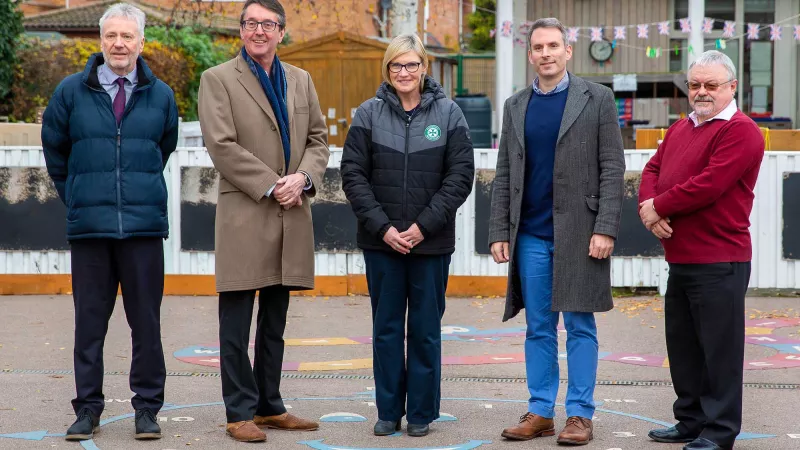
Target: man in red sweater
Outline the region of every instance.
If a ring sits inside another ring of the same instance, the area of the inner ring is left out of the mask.
[[[744,303],[750,275],[752,252],[749,217],[753,203],[753,193],[765,147],[761,133],[754,121],[738,110],[734,98],[737,86],[735,67],[729,57],[717,51],[707,51],[689,66],[688,77],[689,100],[694,112],[671,126],[659,148],[644,169],[639,193],[640,215],[644,225],[661,240],[670,269],[666,295],[666,338],[671,374],[677,398],[672,408],[678,423],[672,428],[651,430],[648,437],[659,442],[689,442],[683,449],[731,449],[740,430],[742,413],[742,387],[744,356]]]

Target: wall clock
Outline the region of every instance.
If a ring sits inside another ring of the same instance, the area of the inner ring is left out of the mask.
[[[589,48],[589,52],[592,59],[598,62],[605,62],[609,60],[613,54],[614,50],[611,43],[607,40],[604,39],[600,41],[592,41]]]

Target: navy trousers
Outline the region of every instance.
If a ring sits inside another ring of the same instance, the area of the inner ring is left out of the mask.
[[[160,330],[160,314],[164,285],[164,258],[162,238],[133,238],[124,240],[104,239],[75,240],[71,242],[71,265],[75,318],[74,366],[77,396],[71,403],[76,414],[86,407],[98,418],[102,413],[105,405],[102,390],[104,370],[103,349],[109,321],[114,309],[118,290],[121,285],[124,309],[132,337],[132,357],[129,384],[135,394],[131,404],[136,410],[151,409],[156,415],[163,405],[166,373]]]
[[[371,299],[373,323],[373,367],[376,389],[376,403],[380,420],[398,421],[406,414],[408,423],[417,424],[428,424],[439,418],[441,371],[441,322],[445,309],[445,296],[451,255],[422,256],[367,250],[364,254],[369,292]],[[406,333],[406,310],[408,310],[407,343],[407,358],[404,349],[404,337]]]

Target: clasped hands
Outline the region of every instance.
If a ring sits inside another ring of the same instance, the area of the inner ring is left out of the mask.
[[[639,215],[645,227],[660,239],[666,239],[671,237],[673,231],[671,227],[669,226],[670,220],[669,218],[661,218],[656,211],[654,205],[654,199],[651,198],[639,204]]]
[[[410,253],[412,248],[420,243],[424,238],[423,234],[416,223],[414,223],[405,232],[400,232],[392,225],[383,236],[383,241],[394,250],[402,254],[406,254]]]
[[[278,180],[272,194],[275,199],[287,210],[295,206],[302,206],[302,195],[305,184],[305,176],[301,173],[296,173],[282,177]]]

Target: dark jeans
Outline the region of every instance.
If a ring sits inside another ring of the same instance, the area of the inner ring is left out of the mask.
[[[104,369],[103,360],[104,342],[120,285],[126,317],[132,332],[132,357],[129,384],[133,393],[132,406],[137,410],[147,408],[157,413],[163,405],[166,372],[160,332],[160,314],[164,285],[164,263],[163,242],[162,238],[134,238],[125,240],[102,239],[75,240],[71,242],[71,266],[75,316],[74,366],[77,397],[71,401],[76,414],[86,407],[99,418],[105,406],[102,390]]]
[[[419,255],[404,255],[380,251],[364,251],[368,286],[371,299],[373,322],[373,367],[376,389],[376,402],[380,420],[399,421],[406,412],[406,400],[408,409],[407,422],[415,424],[427,424],[439,418],[441,371],[441,322],[445,309],[445,296],[450,260],[450,255],[425,256]],[[406,309],[408,309],[407,358],[404,350],[404,339],[406,332]]]
[[[750,262],[738,263],[696,264],[671,264],[666,295],[666,338],[671,375],[677,397],[673,407],[678,429],[684,433],[699,434],[725,448],[731,447],[741,428],[742,412],[742,390],[745,334],[744,313],[745,298],[751,270]]]
[[[290,294],[288,288],[281,286],[273,286],[260,289],[255,345],[255,358],[252,366],[248,353],[250,330],[256,290],[223,292],[219,296],[219,324],[220,358],[223,398],[225,404],[228,423],[250,420],[256,415],[263,416],[279,415],[286,412],[280,392],[281,371],[284,352],[283,334],[285,329]]]

